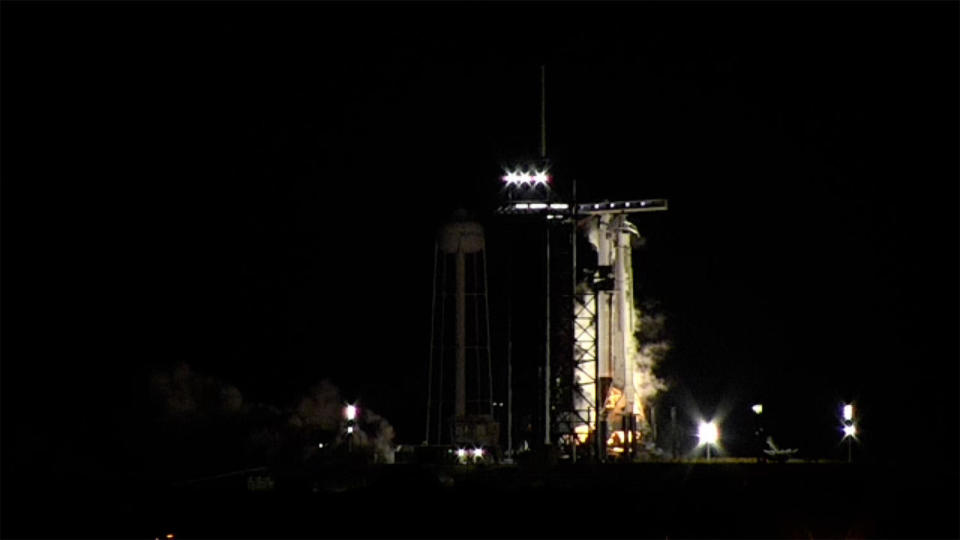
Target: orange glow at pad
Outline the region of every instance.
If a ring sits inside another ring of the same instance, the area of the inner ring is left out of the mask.
[[[604,405],[606,409],[615,409],[619,406],[620,402],[623,398],[623,392],[618,388],[611,386],[606,400]]]
[[[622,430],[614,430],[607,441],[607,447],[615,447],[631,441],[625,439],[626,433]],[[638,442],[641,438],[641,434],[638,430],[633,433],[633,440]]]

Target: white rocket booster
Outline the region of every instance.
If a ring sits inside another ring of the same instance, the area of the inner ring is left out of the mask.
[[[598,265],[602,267],[613,267],[614,286],[612,291],[603,290],[597,291],[597,346],[598,378],[610,380],[612,388],[607,392],[622,392],[625,415],[635,413],[634,363],[633,336],[635,328],[633,295],[631,234],[638,235],[636,228],[627,220],[625,214],[602,214],[590,217],[587,225],[587,237],[598,253]],[[609,396],[603,396],[605,402]]]

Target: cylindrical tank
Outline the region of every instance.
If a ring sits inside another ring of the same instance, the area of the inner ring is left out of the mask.
[[[478,223],[470,221],[456,221],[444,225],[440,230],[438,237],[438,245],[443,252],[448,254],[465,253],[475,253],[484,249],[484,236],[483,227]]]

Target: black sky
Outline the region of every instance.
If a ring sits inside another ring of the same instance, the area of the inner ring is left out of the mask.
[[[779,404],[787,440],[829,439],[834,403],[857,399],[879,456],[920,445],[921,433],[957,454],[957,224],[957,3],[468,3],[3,3],[3,452],[12,438],[44,445],[56,439],[50,424],[72,424],[64,438],[111,426],[117,410],[137,411],[145,371],[182,362],[237,385],[248,400],[287,404],[324,376],[392,419],[402,441],[420,441],[434,231],[457,205],[468,206],[489,224],[493,313],[505,310],[506,229],[490,220],[503,163],[536,153],[538,141],[538,65],[547,64],[548,149],[561,192],[576,178],[580,199],[669,197],[670,213],[635,220],[648,239],[638,280],[641,295],[661,301],[676,348],[659,373],[674,384],[664,403],[698,406],[705,415],[758,400]],[[495,361],[502,361],[503,335],[495,338]]]

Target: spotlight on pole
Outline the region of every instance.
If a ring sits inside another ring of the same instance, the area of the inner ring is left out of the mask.
[[[718,439],[718,431],[714,422],[701,422],[698,429],[698,436],[701,444],[715,444]]]
[[[852,444],[854,439],[856,439],[857,431],[854,415],[853,404],[843,404],[842,412],[843,414],[843,440],[847,441],[848,453],[848,463],[852,463]]]
[[[348,421],[356,420],[357,407],[353,405],[348,405],[345,409],[345,416]]]
[[[712,445],[716,445],[719,438],[718,428],[714,422],[702,422],[699,424],[698,431],[699,445],[703,445],[706,446],[706,452],[707,458],[709,461],[711,455],[710,452],[710,448]]]

